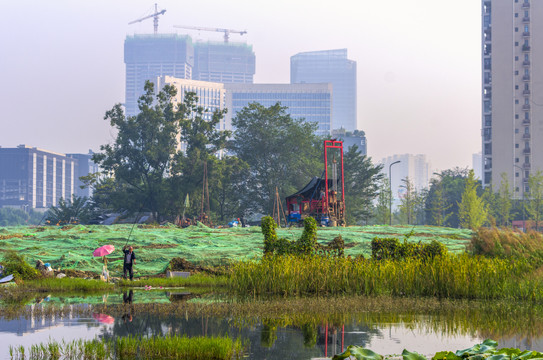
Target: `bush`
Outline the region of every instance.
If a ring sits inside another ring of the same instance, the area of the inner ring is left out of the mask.
[[[543,234],[534,231],[530,231],[526,233],[509,229],[499,229],[495,228],[479,228],[473,235],[469,247],[469,251],[476,255],[482,255],[490,257],[506,258],[510,257],[532,259],[534,258],[543,259]]]
[[[9,275],[9,274],[13,274],[16,280],[33,280],[38,279],[41,275],[38,271],[25,261],[24,256],[19,254],[14,251],[9,251],[4,254],[2,265],[5,267],[4,272]]]
[[[399,260],[411,258],[432,259],[439,256],[443,256],[447,254],[447,249],[445,245],[436,240],[433,240],[429,243],[410,243],[406,240],[402,243],[396,238],[374,238],[371,243],[372,251],[372,258],[376,260],[382,260],[386,259],[395,260]]]

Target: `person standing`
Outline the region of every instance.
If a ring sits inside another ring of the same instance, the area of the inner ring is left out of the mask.
[[[127,277],[127,271],[129,274],[131,282],[133,279],[133,267],[136,263],[136,257],[132,246],[126,246],[126,244],[123,248],[124,257],[123,266],[123,278],[126,279]]]

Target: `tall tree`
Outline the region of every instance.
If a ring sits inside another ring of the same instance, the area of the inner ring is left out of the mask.
[[[496,202],[496,209],[497,221],[499,225],[504,226],[508,226],[509,224],[510,217],[512,205],[512,195],[510,189],[510,185],[508,179],[507,173],[501,173],[501,179],[500,186],[497,193]]]
[[[344,155],[345,187],[346,216],[348,224],[355,224],[366,223],[373,214],[373,202],[378,195],[379,187],[379,183],[385,175],[381,173],[383,165],[374,165],[369,157],[366,157],[356,145],[350,147]]]
[[[443,179],[440,175],[438,178],[433,178],[430,183],[430,189],[428,195],[429,202],[429,207],[427,210],[428,215],[427,218],[430,224],[438,226],[444,226],[448,219],[452,214],[447,212],[452,206],[454,204],[447,203],[444,192]],[[432,191],[433,189],[433,196],[429,197]]]
[[[319,144],[319,138],[315,135],[316,125],[297,119],[293,119],[279,103],[266,107],[258,103],[251,103],[240,111],[233,120],[233,124],[236,128],[233,140],[230,144],[231,148],[238,157],[249,165],[251,174],[247,180],[244,195],[244,205],[246,211],[268,213],[272,212],[276,188],[278,188],[281,200],[293,193],[303,186],[314,176],[320,175],[322,171],[322,148]]]
[[[403,193],[400,199],[399,209],[401,216],[407,224],[413,224],[415,219],[416,197],[416,191],[413,182],[407,177],[401,180],[402,184],[400,186],[401,189],[403,189]]]
[[[426,211],[431,214],[441,211],[442,226],[459,227],[460,222],[458,214],[458,207],[464,191],[466,180],[468,176],[468,169],[457,168],[445,170],[438,174],[439,178],[438,182],[432,182],[428,194],[425,201],[426,205]],[[431,215],[428,220],[434,225],[437,225]]]
[[[378,194],[377,201],[375,209],[375,223],[380,224],[390,224],[390,209],[391,193],[390,184],[387,177],[383,177],[380,182]]]
[[[535,230],[539,229],[540,222],[543,214],[543,173],[540,171],[535,172],[537,173],[531,175],[528,179],[529,191],[526,203],[526,209],[529,216],[531,220],[535,221]]]
[[[477,188],[479,185],[475,179],[474,171],[470,170],[467,176],[464,193],[462,195],[462,199],[459,205],[459,212],[460,226],[464,228],[476,229],[482,226],[487,219],[487,207],[482,197],[477,195]]]

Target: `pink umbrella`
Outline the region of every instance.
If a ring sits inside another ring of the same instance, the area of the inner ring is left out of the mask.
[[[101,323],[111,324],[113,323],[115,319],[113,317],[106,314],[96,313],[94,313],[93,316],[94,319]]]
[[[93,256],[96,257],[102,257],[107,255],[113,252],[115,249],[113,245],[105,245],[101,247],[100,247],[93,251]]]

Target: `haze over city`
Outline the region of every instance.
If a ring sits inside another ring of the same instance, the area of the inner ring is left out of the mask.
[[[365,131],[368,139],[368,155],[377,161],[386,156],[399,153],[426,154],[434,169],[471,166],[471,155],[481,149],[481,37],[480,2],[465,0],[446,3],[432,0],[373,2],[335,1],[228,1],[205,0],[197,2],[160,1],[158,7],[167,11],[159,20],[159,33],[190,34],[194,40],[222,40],[222,33],[177,30],[172,25],[188,25],[248,30],[245,36],[233,34],[230,41],[242,41],[252,45],[256,55],[255,83],[289,83],[289,57],[303,51],[348,48],[348,57],[358,63],[358,128]],[[151,13],[155,3],[145,1],[62,1],[40,2],[31,1],[1,2],[0,8],[6,16],[0,24],[3,55],[0,59],[4,84],[0,97],[3,110],[0,146],[9,147],[25,144],[59,152],[86,152],[114,139],[109,124],[103,120],[104,113],[116,103],[124,102],[125,68],[123,61],[123,43],[127,34],[153,33],[152,18],[129,26],[129,22]]]

